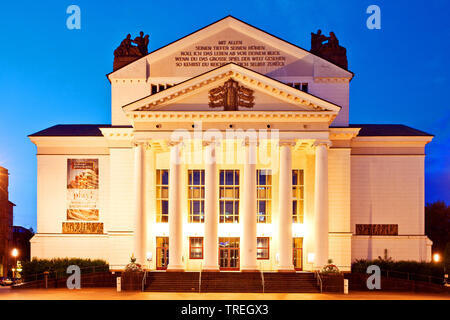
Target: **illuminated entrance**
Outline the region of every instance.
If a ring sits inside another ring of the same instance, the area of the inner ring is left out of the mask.
[[[300,271],[303,269],[302,261],[303,253],[303,238],[293,238],[293,263],[295,270]]]
[[[169,262],[169,238],[167,237],[157,237],[156,240],[156,269],[159,270],[166,270]]]
[[[236,237],[230,237],[228,238],[219,238],[219,264],[220,270],[239,270],[240,266],[239,261],[240,250],[239,248],[240,238]]]

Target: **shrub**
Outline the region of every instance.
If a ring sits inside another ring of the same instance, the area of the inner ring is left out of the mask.
[[[394,261],[390,259],[382,259],[380,258],[373,260],[358,260],[352,264],[351,272],[362,273],[366,273],[367,267],[371,265],[375,265],[379,266],[382,271],[394,271],[413,274],[430,276],[439,278],[443,278],[444,272],[444,267],[442,263],[423,262],[411,261]]]
[[[22,277],[29,277],[36,274],[40,274],[46,272],[46,271],[50,273],[50,276],[54,275],[55,273],[67,275],[66,272],[68,266],[72,265],[76,265],[80,267],[82,273],[88,273],[93,272],[93,268],[89,268],[95,266],[98,271],[102,270],[106,271],[110,268],[106,261],[97,259],[93,260],[89,259],[73,258],[65,258],[43,259],[38,259],[34,258],[30,261],[24,261],[22,264]]]

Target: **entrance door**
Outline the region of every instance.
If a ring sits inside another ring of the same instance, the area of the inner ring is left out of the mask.
[[[239,270],[240,266],[239,259],[240,252],[239,245],[239,237],[232,237],[230,238],[219,238],[219,264],[220,270]]]
[[[293,238],[293,263],[295,270],[300,271],[303,269],[302,259],[303,255],[303,238]]]
[[[159,270],[166,270],[169,262],[169,238],[167,237],[157,237],[156,240],[156,269]]]

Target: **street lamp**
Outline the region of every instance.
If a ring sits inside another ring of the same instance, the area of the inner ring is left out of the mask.
[[[439,254],[437,253],[436,252],[433,256],[433,261],[437,263],[438,262],[440,262],[441,258]]]
[[[12,251],[11,255],[12,253],[12,255],[15,259],[15,265],[17,265],[17,257],[19,254],[19,253],[18,249],[14,248]],[[13,278],[17,277],[16,276],[15,273],[16,269],[14,268],[12,269],[13,273]]]

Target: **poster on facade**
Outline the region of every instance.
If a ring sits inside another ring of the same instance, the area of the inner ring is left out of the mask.
[[[67,221],[99,221],[99,216],[98,202],[99,194],[99,176],[98,159],[68,159],[67,164]]]

